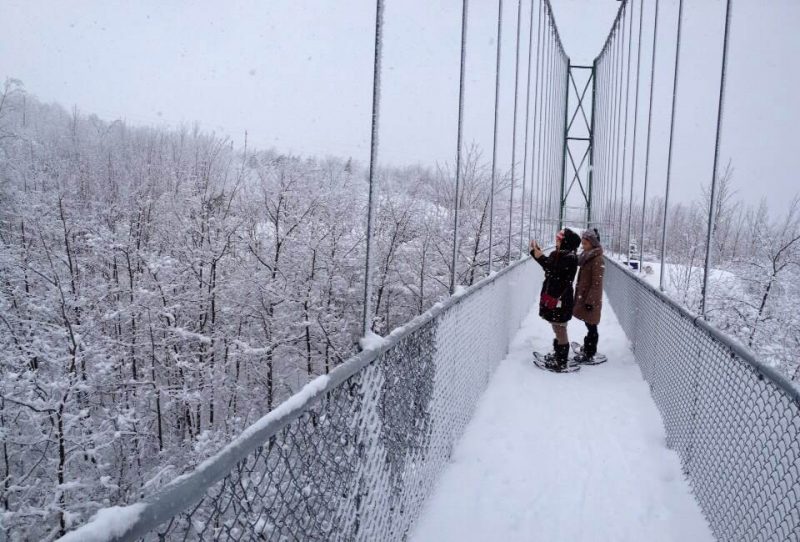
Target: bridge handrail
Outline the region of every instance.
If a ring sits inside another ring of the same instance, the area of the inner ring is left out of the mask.
[[[753,367],[760,374],[770,380],[800,404],[800,389],[795,385],[782,373],[778,371],[773,367],[758,360],[754,352],[739,341],[725,333],[699,315],[693,312],[630,270],[620,263],[606,256],[606,261],[628,273],[631,278],[661,300],[671,305],[673,309],[705,331],[717,341],[731,350],[734,354]]]
[[[606,257],[606,293],[621,325],[632,344],[634,355],[663,419],[669,447],[677,452],[696,499],[718,540],[800,540],[800,391],[785,377],[761,361],[751,351],[640,278],[617,262]]]
[[[125,541],[141,539],[202,500],[210,489],[221,481],[249,456],[257,452],[291,423],[306,413],[324,397],[344,384],[393,348],[451,310],[532,261],[530,257],[525,257],[494,273],[471,286],[436,304],[426,312],[391,333],[377,345],[358,353],[326,375],[319,376],[290,398],[246,429],[234,440],[214,455],[197,466],[192,472],[179,476],[139,503],[100,510],[89,522],[61,538],[61,542],[96,540],[101,541]],[[536,296],[530,295],[527,305],[531,305]]]

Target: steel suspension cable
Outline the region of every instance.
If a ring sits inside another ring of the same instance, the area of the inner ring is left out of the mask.
[[[556,108],[554,109],[553,132],[553,154],[552,161],[554,185],[554,196],[553,200],[554,208],[554,221],[556,216],[561,217],[561,191],[563,184],[563,180],[559,172],[560,154],[559,152],[560,146],[558,142],[563,140],[563,132],[559,126],[559,120],[562,113],[562,95],[558,86],[554,84],[553,92],[556,97]],[[559,62],[558,49],[554,47],[554,68],[556,75],[556,83],[562,80],[563,76],[563,68]],[[562,230],[563,226],[560,220],[556,222],[556,231]],[[554,36],[554,44],[557,45],[557,43]]]
[[[638,34],[636,81],[636,86],[634,112],[633,137],[631,165],[631,181],[629,205],[628,212],[627,243],[627,261],[630,262],[630,241],[632,222],[633,198],[634,188],[637,138],[638,118],[639,101],[640,75],[641,48],[642,40],[642,29],[644,6],[644,0],[640,0],[640,8]]]
[[[665,260],[667,233],[667,227],[668,223],[667,219],[670,191],[671,171],[673,151],[673,141],[675,122],[677,89],[679,74],[679,67],[683,9],[683,0],[679,0],[677,28],[672,96],[670,127],[668,143],[668,150],[664,207],[662,229],[659,286],[661,291],[665,290],[664,274],[665,270]]]
[[[602,220],[605,221],[607,217],[607,209],[605,205],[605,199],[607,191],[606,181],[608,176],[606,170],[607,161],[606,156],[607,150],[607,142],[608,96],[607,63],[605,57],[597,59],[597,75],[599,86],[598,101],[600,108],[598,113],[599,127],[595,132],[594,136],[598,149],[597,153],[599,162],[596,167],[598,171],[598,182],[601,191],[600,198],[603,207],[602,214]]]
[[[615,90],[616,82],[613,56],[609,53],[607,60],[607,75],[608,99],[606,127],[605,136],[607,140],[606,147],[607,147],[606,154],[606,198],[608,198],[608,193],[611,189],[611,184],[613,181],[613,166],[615,134],[613,129],[615,116],[615,110],[616,94]]]
[[[614,221],[614,197],[619,186],[618,174],[619,170],[620,138],[620,133],[619,126],[622,108],[622,100],[621,95],[622,79],[620,76],[620,69],[622,65],[622,61],[619,55],[620,48],[619,47],[620,42],[619,25],[615,28],[614,36],[611,42],[611,46],[613,62],[612,74],[614,87],[613,94],[614,100],[611,123],[612,143],[611,162],[608,167],[611,171],[611,179],[607,201],[609,212],[609,220]]]
[[[544,144],[542,150],[540,167],[543,185],[542,218],[542,236],[545,233],[550,214],[550,203],[551,191],[549,165],[550,148],[552,141],[551,126],[550,126],[552,107],[552,43],[550,39],[549,28],[550,25],[549,12],[545,11],[547,15],[546,19],[544,43],[546,52],[543,61],[543,69],[547,74],[545,81],[547,81],[545,92],[544,118],[542,124],[542,131],[544,139]]]
[[[556,86],[554,91],[558,97],[558,105],[556,121],[554,124],[554,141],[556,144],[554,150],[554,173],[556,181],[559,183],[559,188],[556,194],[556,202],[559,219],[559,230],[567,226],[563,222],[563,195],[565,187],[565,178],[561,166],[562,159],[566,166],[566,158],[565,149],[563,145],[566,141],[564,137],[565,136],[568,117],[568,112],[565,107],[564,98],[567,93]],[[563,60],[559,54],[560,51],[557,48],[555,60],[557,73],[558,77],[555,81],[565,81],[565,90],[568,90],[569,81],[565,78],[565,68],[563,64]],[[563,127],[559,122],[563,117]],[[561,141],[561,145],[557,144]],[[568,71],[568,65],[566,69]]]
[[[522,257],[523,253],[523,240],[526,198],[526,185],[527,177],[529,124],[530,116],[531,74],[531,69],[533,54],[533,27],[534,17],[533,0],[531,0],[530,5],[529,37],[528,42],[527,82],[524,139],[523,166],[522,189],[520,204],[521,210],[519,240],[518,245],[519,253],[518,257]]]
[[[613,180],[614,135],[613,126],[615,117],[614,113],[615,111],[614,106],[616,97],[615,88],[616,81],[613,56],[609,53],[606,59],[606,64],[607,90],[608,96],[607,100],[606,123],[605,135],[606,141],[605,171],[606,185],[606,198],[608,198],[608,193],[610,190],[610,185]]]
[[[623,141],[622,177],[621,196],[619,203],[619,217],[618,224],[619,228],[618,239],[618,248],[617,253],[621,255],[622,222],[623,222],[625,188],[626,174],[627,150],[629,115],[630,81],[630,64],[632,53],[632,47],[633,21],[635,9],[635,2],[631,2],[631,12],[629,24],[627,61],[626,76],[625,113],[625,117]],[[633,171],[631,174],[631,183],[633,183]]]
[[[727,0],[725,25],[723,43],[722,62],[715,143],[715,149],[713,165],[713,172],[710,198],[707,235],[702,294],[701,307],[701,314],[705,319],[706,315],[707,292],[711,249],[714,230],[716,190],[718,174],[720,141],[723,117],[725,85],[726,81],[729,40],[730,33],[732,0]]]
[[[567,132],[568,112],[565,99],[567,97],[569,88],[569,65],[564,67],[562,55],[556,58],[559,78],[564,82],[564,91],[556,87],[555,92],[558,92],[559,100],[559,108],[560,118],[563,118],[563,125],[556,124],[555,128],[556,132],[556,137],[555,141],[561,141],[562,145],[556,146],[555,163],[556,170],[555,174],[559,184],[558,198],[557,200],[559,219],[559,229],[566,228],[564,212],[564,197],[566,186],[566,150],[565,146],[566,140],[563,135]]]
[[[602,202],[603,193],[600,169],[600,158],[598,152],[602,147],[599,129],[601,125],[602,111],[602,105],[599,100],[601,80],[599,63],[596,57],[592,63],[592,92],[593,96],[592,100],[591,143],[592,147],[590,156],[591,160],[589,168],[591,177],[592,193],[590,200],[592,218],[594,223],[602,222],[603,209]]]
[[[608,201],[610,196],[611,188],[610,184],[613,180],[613,176],[611,171],[615,149],[614,146],[614,132],[613,128],[616,98],[615,57],[612,51],[603,55],[603,60],[605,76],[605,119],[603,132],[604,146],[604,195],[603,204],[606,209],[606,219],[608,219]],[[614,26],[613,26],[606,43],[605,51],[609,51],[614,38]]]
[[[616,181],[615,176],[615,164],[618,163],[617,156],[619,148],[617,125],[619,103],[618,96],[619,87],[618,68],[619,62],[617,52],[617,39],[615,28],[612,28],[612,33],[608,51],[608,74],[609,100],[606,136],[608,141],[606,154],[607,166],[606,192],[603,206],[610,210],[610,203],[613,198],[614,186]],[[611,215],[608,213],[609,220]]]
[[[548,155],[549,165],[548,167],[551,186],[550,209],[549,216],[551,221],[555,222],[555,208],[556,190],[554,172],[554,157],[556,150],[556,143],[555,139],[556,135],[555,128],[556,119],[555,112],[557,111],[559,104],[558,96],[555,92],[555,88],[552,82],[550,91],[552,96],[551,111],[551,117],[549,126],[550,134],[549,157]],[[556,62],[555,43],[553,40],[553,48],[550,61],[552,67],[553,81],[558,80],[558,67]]]
[[[544,176],[546,191],[544,219],[545,221],[543,225],[546,225],[550,218],[552,190],[550,174],[550,155],[552,140],[551,118],[552,108],[552,43],[550,39],[549,28],[550,22],[548,18],[547,29],[547,56],[546,60],[548,78],[546,118],[545,121],[546,144],[543,157],[544,163]]]
[[[531,188],[529,210],[528,239],[532,238],[534,218],[533,210],[534,194],[538,198],[539,180],[536,174],[537,156],[538,108],[540,95],[539,89],[540,81],[540,59],[541,37],[542,7],[542,0],[538,1],[538,11],[536,57],[536,71],[534,87],[534,110],[533,133],[531,151]]]
[[[462,9],[461,46],[458,115],[457,138],[456,169],[456,177],[454,201],[454,228],[452,254],[452,262],[450,282],[450,292],[451,296],[455,292],[456,280],[456,269],[458,248],[460,195],[461,166],[462,148],[464,99],[465,81],[466,51],[466,43],[468,12],[468,0],[463,0]]]
[[[619,188],[619,169],[621,149],[620,125],[622,114],[622,72],[623,62],[620,45],[624,43],[624,33],[621,38],[618,32],[614,38],[614,87],[613,132],[614,136],[613,167],[613,183],[610,189],[609,207],[611,208],[613,204],[614,198]],[[620,25],[617,29],[624,28],[624,25]],[[610,220],[614,219],[613,213]]]
[[[592,149],[593,161],[592,169],[593,175],[593,183],[597,188],[595,192],[595,196],[597,203],[594,207],[593,213],[597,221],[602,222],[604,219],[605,210],[603,203],[605,191],[603,177],[604,125],[605,114],[603,97],[604,89],[604,84],[603,71],[604,65],[601,59],[596,58],[593,62],[594,70],[594,95],[593,99],[596,109],[594,116],[593,143],[593,151]]]
[[[544,99],[544,66],[542,50],[545,46],[545,42],[542,38],[542,26],[541,22],[543,10],[543,4],[540,0],[540,17],[537,41],[537,78],[538,82],[537,95],[536,120],[534,127],[536,142],[534,160],[534,170],[537,182],[536,191],[536,201],[535,205],[536,219],[533,236],[534,239],[540,239],[542,212],[542,201],[543,187],[541,171],[542,149],[542,142],[543,132],[542,128],[544,115],[543,109]]]
[[[611,195],[611,187],[607,181],[609,177],[608,171],[614,148],[611,141],[606,142],[606,134],[613,125],[614,113],[613,109],[615,98],[616,90],[608,91],[609,86],[607,82],[602,89],[603,97],[603,123],[599,133],[593,136],[604,141],[601,157],[602,167],[602,182],[601,186],[603,191],[601,201],[604,208],[603,221],[608,219],[608,207]],[[607,53],[616,37],[620,19],[626,0],[618,10],[600,53],[596,58],[597,65],[603,68],[602,72],[604,81],[610,70],[611,76],[611,87],[616,86],[613,77],[615,72],[616,56],[615,52],[608,53],[611,57],[612,67],[607,67]],[[605,110],[611,100],[612,114]]]
[[[553,53],[553,64],[555,77],[553,86],[554,104],[552,127],[552,133],[553,141],[551,157],[552,178],[554,187],[553,192],[553,219],[556,226],[556,231],[560,230],[560,225],[556,219],[557,214],[560,210],[560,180],[557,173],[558,141],[560,135],[558,129],[558,113],[561,109],[561,97],[558,91],[557,82],[561,80],[561,68],[558,62],[558,52],[554,34],[553,39],[554,46]]]
[[[545,116],[543,129],[545,136],[545,143],[542,156],[542,162],[544,189],[543,211],[542,224],[542,236],[550,218],[552,190],[550,172],[550,155],[552,140],[551,118],[552,113],[552,43],[548,32],[546,43],[546,68],[548,85],[546,91],[546,95]],[[550,19],[548,15],[547,26],[547,31],[549,32]]]
[[[488,273],[491,274],[493,270],[493,256],[494,240],[493,236],[494,226],[494,200],[496,180],[496,171],[498,136],[499,102],[501,55],[502,29],[503,0],[498,0],[497,44],[496,49],[496,66],[495,91],[492,161],[491,182],[490,191],[489,230],[488,263]]]
[[[598,105],[596,126],[593,137],[596,150],[593,151],[597,158],[597,163],[593,166],[597,172],[597,184],[599,188],[598,195],[599,206],[601,207],[599,217],[601,221],[605,221],[607,209],[605,208],[604,201],[606,189],[605,184],[605,173],[604,169],[605,163],[604,157],[605,149],[605,120],[607,116],[605,108],[606,95],[605,64],[602,58],[595,60],[596,66],[596,84],[597,90],[595,96],[595,100]]]
[[[376,182],[379,139],[379,122],[381,77],[382,37],[384,0],[376,0],[375,40],[374,45],[373,81],[370,160],[368,178],[368,195],[364,287],[362,329],[362,336],[366,336],[372,330],[372,310],[371,305],[372,289],[371,268],[373,223],[375,186]]]
[[[605,171],[605,151],[606,139],[605,135],[606,129],[605,123],[607,118],[606,107],[607,96],[605,72],[605,63],[604,59],[598,59],[597,62],[596,76],[598,85],[598,91],[595,99],[598,103],[598,121],[594,136],[595,145],[597,149],[596,153],[598,158],[598,162],[595,166],[598,173],[599,199],[602,209],[600,217],[604,221],[607,210],[604,204],[606,191],[605,180],[606,176]]]
[[[509,218],[507,248],[506,261],[507,266],[511,260],[512,233],[513,227],[513,207],[515,183],[516,151],[517,120],[518,102],[519,70],[519,60],[521,17],[521,4],[522,0],[518,0],[516,36],[515,73],[514,103],[513,108],[512,137],[511,176],[509,207]]]
[[[633,19],[633,7],[626,9],[626,16],[623,22],[623,37],[620,43],[620,57],[622,64],[620,68],[620,120],[617,136],[622,138],[621,150],[619,157],[619,167],[617,171],[618,187],[613,204],[613,213],[615,217],[612,230],[617,254],[621,246],[619,238],[616,234],[616,226],[622,222],[623,209],[619,202],[625,199],[625,190],[627,177],[625,173],[627,158],[627,148],[628,106],[630,89],[628,83],[630,68],[630,57],[627,45],[630,41],[632,28],[630,23]]]
[[[659,0],[655,0],[655,8],[653,38],[651,67],[650,82],[650,89],[648,113],[648,123],[646,143],[645,173],[644,175],[643,192],[642,213],[641,234],[639,256],[639,271],[641,274],[643,263],[644,241],[646,219],[647,195],[651,141],[652,117],[652,111],[655,69],[656,64],[657,52],[658,21],[659,11]]]
[[[560,222],[560,229],[567,227],[566,206],[566,192],[567,184],[566,174],[567,150],[566,145],[567,141],[563,134],[567,134],[568,118],[568,102],[570,69],[569,60],[565,65],[562,52],[560,63],[560,74],[564,82],[563,92],[561,90],[561,104],[563,111],[563,124],[556,129],[560,129],[558,136],[562,143],[561,147],[557,155],[557,160],[561,158],[561,169],[556,171],[560,179],[559,201],[558,199]]]
[[[565,228],[565,210],[566,204],[565,195],[566,185],[567,140],[566,137],[568,129],[568,106],[570,67],[569,58],[566,61],[566,70],[563,62],[561,70],[564,81],[564,91],[562,95],[563,109],[563,124],[561,156],[561,170],[560,174],[561,180],[560,194],[558,203],[559,207],[559,229]],[[561,53],[564,54],[562,48]]]
[[[613,185],[615,173],[615,160],[619,146],[617,137],[616,122],[618,117],[617,113],[618,105],[618,85],[619,85],[617,60],[612,47],[616,43],[613,38],[609,48],[608,59],[608,73],[609,99],[607,129],[606,135],[608,139],[607,164],[607,189],[609,193],[613,192]],[[607,193],[607,200],[611,197]]]
[[[591,119],[589,129],[589,147],[587,152],[589,153],[588,178],[588,202],[586,218],[587,227],[591,228],[593,218],[592,214],[593,206],[593,201],[596,197],[594,190],[594,153],[596,140],[595,137],[595,125],[597,113],[597,102],[595,98],[597,94],[597,80],[596,76],[597,62],[593,61],[590,74],[592,89]]]
[[[557,79],[557,67],[555,63],[554,40],[552,34],[552,22],[550,28],[550,42],[549,61],[551,77],[550,89],[549,90],[551,97],[548,127],[548,183],[550,187],[550,192],[548,206],[548,222],[554,222],[555,190],[553,170],[553,157],[555,150],[555,146],[554,142],[555,134],[554,126],[555,122],[555,112],[558,107],[557,98],[554,91],[554,86],[553,82]]]
[[[601,223],[604,219],[605,211],[604,205],[605,191],[604,155],[605,151],[605,120],[606,116],[605,107],[606,96],[605,85],[605,66],[604,59],[596,57],[593,62],[595,69],[595,95],[593,100],[596,104],[593,138],[593,153],[594,157],[593,172],[593,184],[597,187],[596,194],[597,203],[595,206],[596,212],[592,212]]]
[[[620,222],[622,218],[617,216],[618,208],[617,204],[625,189],[625,172],[627,155],[626,150],[625,130],[628,119],[625,107],[627,103],[627,78],[628,66],[627,45],[632,30],[629,23],[632,17],[633,9],[625,9],[625,16],[622,22],[622,37],[619,44],[620,65],[619,70],[619,119],[617,127],[617,136],[620,142],[620,146],[618,150],[618,166],[615,173],[616,182],[615,197],[612,202],[615,224]]]

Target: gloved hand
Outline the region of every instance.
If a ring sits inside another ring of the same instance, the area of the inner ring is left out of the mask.
[[[584,306],[587,311],[591,312],[593,309],[593,305],[589,304],[585,304]]]

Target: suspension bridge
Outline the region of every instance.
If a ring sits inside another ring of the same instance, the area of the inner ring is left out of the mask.
[[[639,147],[639,96],[645,34],[652,33],[647,115],[651,120],[659,10],[656,0],[652,21],[645,20],[644,2],[624,0],[599,55],[591,65],[573,65],[565,52],[549,0],[531,0],[527,59],[520,47],[522,0],[517,3],[511,208],[522,208],[520,224],[509,224],[504,266],[467,289],[459,288],[455,262],[458,254],[459,198],[455,196],[450,297],[382,339],[365,342],[361,352],[270,412],[207,461],[136,503],[102,509],[90,522],[66,534],[61,540],[647,540],[800,540],[800,392],[786,379],[706,321],[703,314],[693,314],[652,285],[611,256],[606,256],[605,308],[600,344],[612,360],[567,376],[540,372],[528,361],[530,351],[550,342],[536,314],[542,271],[525,253],[523,238],[548,238],[564,226],[597,227],[614,254],[629,252],[633,231],[634,166],[644,153],[643,203],[647,195],[652,122],[647,122],[644,152]],[[372,232],[374,188],[377,181],[383,0],[377,0],[368,230]],[[718,108],[706,247],[711,244],[732,3],[726,0]],[[459,107],[454,194],[460,188],[468,0],[463,0]],[[666,194],[668,200],[683,17],[683,0],[677,17]],[[499,0],[494,138],[490,224],[494,219],[503,0]],[[371,236],[368,232],[363,315],[364,336],[372,329]],[[523,108],[525,122],[521,176],[517,170],[516,113]],[[667,242],[667,219],[664,211],[660,259],[663,266]],[[528,60],[527,84],[519,78],[519,65]],[[704,285],[712,262],[706,249]],[[519,87],[525,88],[525,102],[519,104]]]

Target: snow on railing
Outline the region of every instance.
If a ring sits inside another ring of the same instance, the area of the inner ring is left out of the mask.
[[[370,337],[363,341],[364,350],[330,373],[309,383],[305,388],[243,432],[239,437],[191,472],[180,477],[138,504],[101,510],[90,522],[63,537],[61,541],[184,540],[403,540],[463,430],[496,365],[506,355],[511,338],[534,303],[542,280],[541,269],[527,257],[448,299],[385,338]]]
[[[606,258],[606,292],[616,315],[631,342],[635,356],[663,418],[669,446],[678,453],[697,500],[718,539],[757,541],[800,540],[800,392],[783,376],[757,359],[753,353],[665,295],[610,258]]]

